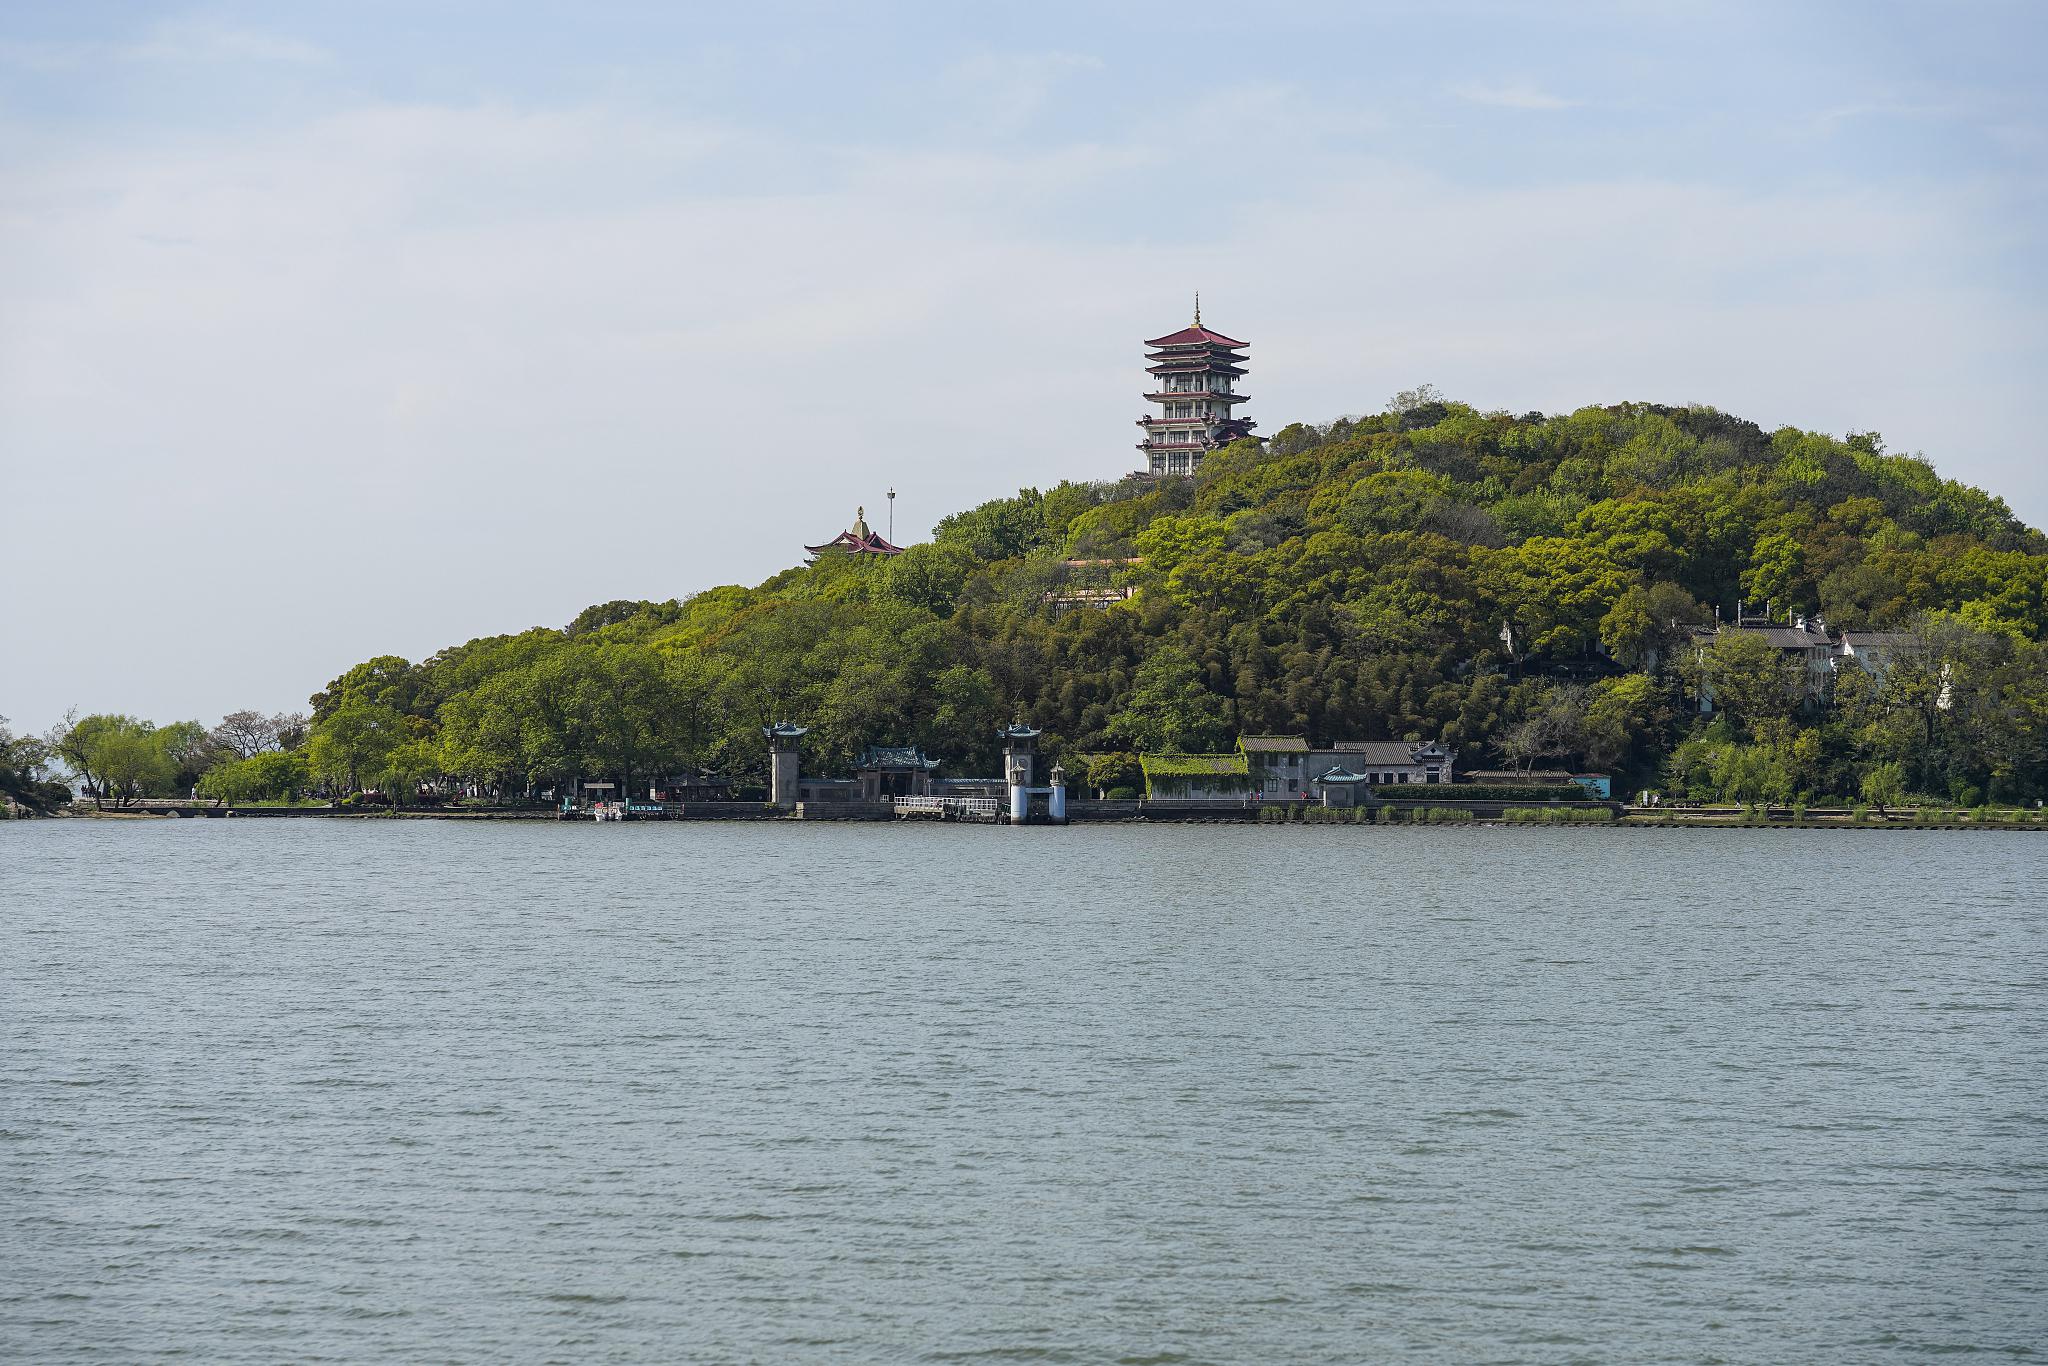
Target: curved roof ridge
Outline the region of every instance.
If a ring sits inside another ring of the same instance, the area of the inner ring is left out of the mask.
[[[1167,336],[1146,340],[1143,344],[1149,347],[1203,343],[1218,344],[1230,347],[1245,347],[1248,343],[1232,339],[1203,325],[1193,324]]]

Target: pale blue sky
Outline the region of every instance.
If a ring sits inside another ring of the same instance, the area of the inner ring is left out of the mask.
[[[0,484],[12,554],[0,601],[0,712],[38,729],[74,703],[170,718],[291,705],[355,660],[566,619],[592,600],[670,596],[772,572],[898,487],[898,540],[919,537],[938,515],[1027,485],[1133,469],[1141,338],[1179,325],[1198,286],[1211,323],[1252,342],[1251,415],[1265,429],[1377,408],[1390,392],[1426,381],[1484,408],[1560,410],[1623,399],[1709,403],[1768,424],[1875,430],[2048,523],[2036,410],[2044,361],[2048,7],[2034,4],[556,5],[0,5]]]

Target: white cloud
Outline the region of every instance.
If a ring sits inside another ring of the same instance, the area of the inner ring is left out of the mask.
[[[1468,102],[1489,106],[1535,111],[1552,111],[1579,106],[1583,101],[1564,98],[1545,91],[1530,82],[1490,83],[1470,81],[1450,86],[1447,91],[1455,97]]]
[[[7,39],[0,41],[0,64],[23,70],[46,73],[72,70],[91,58],[95,49],[88,44]]]
[[[230,26],[209,20],[189,19],[159,23],[131,41],[113,42],[0,40],[0,64],[38,72],[72,71],[108,62],[166,65],[263,64],[270,63],[309,64],[327,61],[327,54],[317,46],[292,36]]]
[[[198,18],[159,23],[141,38],[115,48],[115,55],[123,60],[152,63],[312,63],[326,59],[322,49],[290,36],[236,27]]]
[[[938,84],[949,118],[972,124],[979,132],[1004,134],[1019,131],[1038,115],[1064,84],[1076,77],[1102,69],[1100,59],[1084,54],[1057,51],[1049,52],[983,52],[956,61],[943,72]]]

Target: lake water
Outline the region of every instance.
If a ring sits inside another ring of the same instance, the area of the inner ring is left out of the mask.
[[[2048,837],[2020,833],[1131,826],[1055,829],[690,824],[660,826],[239,820],[0,825],[0,1358],[41,1361],[1200,1362],[1860,1362],[2048,1351]]]

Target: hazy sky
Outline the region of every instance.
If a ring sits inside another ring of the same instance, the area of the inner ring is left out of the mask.
[[[1880,432],[2048,524],[2041,449],[2048,221],[2048,4],[1846,3],[796,4],[5,4],[0,17],[0,713],[40,730],[70,706],[211,721],[233,707],[289,708],[355,661],[570,619],[584,604],[759,580],[897,489],[897,540],[919,539],[938,516],[1024,485],[1116,476],[1136,467],[1142,339],[1182,325],[1197,287],[1210,323],[1252,343],[1249,415],[1263,428],[1378,409],[1391,392],[1425,381],[1483,408],[1563,410],[1622,399],[1708,403],[1766,424]]]

